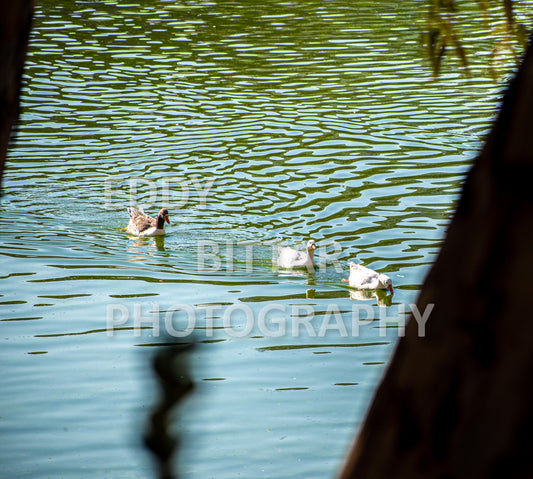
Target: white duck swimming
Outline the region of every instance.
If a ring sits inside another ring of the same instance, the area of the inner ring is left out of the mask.
[[[130,219],[129,223],[127,227],[127,231],[132,234],[138,236],[156,236],[165,234],[164,225],[165,221],[170,224],[168,212],[167,208],[162,208],[159,212],[156,219],[153,218],[143,212],[132,208],[128,208]]]
[[[279,249],[279,255],[277,261],[279,267],[286,268],[306,268],[311,269],[316,266],[314,259],[314,250],[317,248],[315,240],[309,240],[306,248],[306,252],[296,250],[289,247],[284,247]]]
[[[342,280],[349,283],[350,287],[360,290],[373,290],[388,289],[391,294],[393,294],[392,281],[388,275],[377,273],[376,271],[353,262],[349,262],[350,268],[349,280],[344,279]]]

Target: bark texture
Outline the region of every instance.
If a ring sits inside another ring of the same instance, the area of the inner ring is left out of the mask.
[[[420,312],[429,304],[435,305],[426,326],[426,337],[418,337],[417,324],[411,317],[400,341],[341,474],[341,479],[396,479],[533,477],[533,391],[531,375],[533,371],[533,322],[531,300],[533,296],[533,205],[532,201],[533,159],[533,50],[531,42],[516,76],[507,90],[498,116],[483,148],[466,179],[456,213],[450,224],[440,253],[423,286],[417,302]]]
[[[33,0],[0,0],[0,196],[8,146],[14,135],[15,126],[19,113],[19,102],[23,70],[31,27],[33,12]]]

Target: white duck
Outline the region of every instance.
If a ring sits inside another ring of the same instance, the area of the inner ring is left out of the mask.
[[[393,294],[392,281],[388,275],[377,273],[376,271],[353,262],[349,262],[350,268],[349,280],[344,279],[342,280],[349,283],[350,287],[360,290],[373,290],[388,289],[391,294]]]
[[[159,212],[156,219],[153,218],[143,212],[132,208],[128,208],[130,219],[129,223],[126,229],[130,233],[137,236],[156,236],[165,234],[164,225],[165,221],[170,224],[168,212],[167,208],[162,208]]]
[[[315,240],[309,240],[306,248],[306,252],[296,250],[292,248],[288,247],[279,248],[279,255],[277,261],[278,266],[285,268],[306,268],[311,269],[316,266],[314,259],[314,250],[317,248]]]

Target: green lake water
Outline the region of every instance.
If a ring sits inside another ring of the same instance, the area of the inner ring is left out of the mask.
[[[190,359],[196,391],[180,410],[180,478],[334,478],[357,431],[429,267],[435,259],[465,175],[497,109],[502,86],[477,69],[469,81],[454,68],[445,69],[438,81],[433,81],[419,36],[425,24],[420,2],[276,1],[104,1],[55,2],[42,0],[37,8],[24,82],[23,111],[17,144],[11,151],[0,206],[0,364],[3,378],[0,399],[0,476],[7,478],[155,478],[150,456],[141,446],[142,429],[159,392],[148,366],[152,353],[174,333],[199,342]],[[391,276],[395,290],[393,298],[357,295],[346,286],[349,260],[358,262]],[[151,215],[167,205],[171,223],[164,238],[138,239],[125,234],[129,205],[143,206]],[[278,243],[301,248],[310,237],[318,242],[316,272],[279,271],[273,262]],[[469,34],[482,43],[484,33],[473,23]]]

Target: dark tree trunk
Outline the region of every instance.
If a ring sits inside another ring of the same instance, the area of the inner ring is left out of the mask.
[[[0,0],[0,194],[8,146],[14,135],[14,131],[19,112],[19,101],[23,69],[30,32],[33,12],[33,0]]]
[[[341,478],[374,479],[459,478],[478,479],[510,477],[533,478],[533,386],[533,320],[531,301],[533,297],[533,48],[531,43],[517,75],[506,92],[500,112],[483,149],[466,179],[456,213],[448,229],[442,249],[424,284],[418,300],[418,309],[423,312],[427,304],[435,304],[426,326],[426,337],[419,337],[415,319],[410,319],[373,401],[361,431],[345,465]]]

